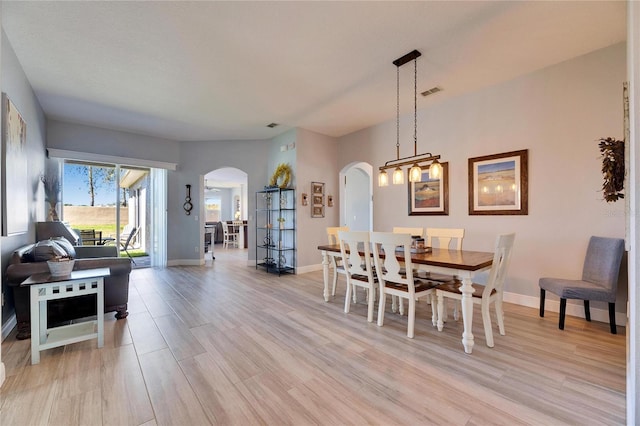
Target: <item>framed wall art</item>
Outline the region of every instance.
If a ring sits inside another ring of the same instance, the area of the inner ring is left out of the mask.
[[[31,192],[29,186],[27,170],[27,151],[26,124],[18,110],[4,92],[2,98],[2,220],[2,235],[6,236],[28,232],[29,210],[28,212],[28,196]]]
[[[311,218],[320,218],[324,217],[324,211],[325,207],[324,198],[324,183],[318,182],[311,182],[311,195],[312,199],[311,208]]]
[[[408,212],[409,216],[418,215],[448,215],[449,202],[448,167],[448,163],[441,163],[442,167],[442,176],[436,179],[429,177],[429,169],[423,169],[420,182],[409,182],[408,187]]]
[[[521,150],[468,159],[468,172],[469,192],[468,196],[469,210],[469,215],[528,215],[528,150]]]

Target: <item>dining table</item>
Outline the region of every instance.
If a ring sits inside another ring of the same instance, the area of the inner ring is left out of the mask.
[[[461,281],[463,330],[462,341],[465,352],[471,354],[474,344],[474,339],[472,331],[473,309],[473,278],[480,272],[491,269],[494,253],[476,251],[429,248],[423,253],[411,253],[411,261],[416,269],[441,274],[454,275]],[[325,302],[329,302],[330,290],[330,276],[329,271],[330,257],[341,257],[340,244],[330,245],[318,245],[323,258],[323,294]],[[404,252],[396,252],[395,256],[401,263],[405,261]]]

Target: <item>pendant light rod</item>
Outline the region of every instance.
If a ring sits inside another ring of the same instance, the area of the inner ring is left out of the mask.
[[[407,165],[411,165],[417,162],[419,163],[424,162],[436,160],[440,159],[442,157],[439,155],[433,155],[430,153],[425,153],[415,156],[411,156],[400,158],[393,160],[387,161],[384,166],[380,166],[378,170],[384,170],[401,166]]]

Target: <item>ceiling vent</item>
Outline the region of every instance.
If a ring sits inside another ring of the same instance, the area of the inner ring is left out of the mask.
[[[424,97],[428,96],[435,93],[439,92],[443,90],[439,87],[434,87],[432,88],[427,90],[421,93]]]
[[[271,123],[266,126],[266,127],[270,128],[274,128],[280,124],[277,123]]]

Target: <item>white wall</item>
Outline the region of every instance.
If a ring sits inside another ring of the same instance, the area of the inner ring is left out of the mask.
[[[304,272],[308,266],[320,264],[321,257],[317,249],[318,245],[327,243],[326,226],[337,226],[339,221],[339,196],[337,158],[338,151],[336,139],[310,131],[298,128],[297,154],[297,183],[296,188],[298,225],[297,238],[298,272]],[[325,218],[311,218],[311,211],[312,200],[311,194],[311,182],[325,182]],[[301,193],[306,193],[310,196],[308,206],[301,206]],[[326,206],[328,195],[332,195],[334,199],[334,207]]]
[[[629,273],[629,299],[630,305],[628,322],[631,326],[627,327],[627,424],[632,425],[640,424],[640,395],[638,391],[640,387],[640,333],[638,327],[640,323],[640,298],[638,294],[638,282],[640,282],[640,271],[638,263],[638,245],[640,241],[640,222],[637,215],[640,210],[640,187],[638,183],[638,174],[640,170],[640,8],[639,2],[628,2],[628,32],[627,36],[628,44],[628,76],[630,83],[629,103],[630,109],[629,173],[628,180],[631,184],[629,194],[630,211],[627,217],[629,228],[631,248],[629,258],[635,261],[630,262]]]
[[[255,192],[262,189],[267,184],[271,171],[268,167],[268,161],[271,142],[267,140],[256,141],[226,141],[180,142],[180,163],[177,171],[169,173],[168,184],[168,264],[199,264],[204,255],[203,247],[198,253],[194,247],[202,247],[201,240],[204,227],[204,216],[201,212],[187,216],[181,207],[184,202],[186,184],[192,184],[192,204],[198,207],[201,203],[200,194],[202,194],[203,176],[212,170],[224,167],[234,167],[247,173],[248,211],[248,241],[249,247],[248,260],[255,259],[255,236]]]
[[[172,163],[179,163],[180,158],[179,143],[175,141],[96,127],[63,122],[55,120],[49,120],[47,124],[47,147],[65,150],[91,153],[112,156]]]
[[[45,169],[45,131],[46,121],[40,105],[4,31],[2,31],[2,45],[0,62],[2,67],[0,85],[1,91],[5,92],[20,113],[27,126],[27,153],[28,163],[27,178],[32,191],[28,200],[29,224],[27,233],[5,237],[1,237],[1,260],[2,270],[8,265],[8,261],[11,254],[16,248],[35,242],[35,222],[45,218],[44,191],[39,178]],[[2,323],[5,324],[14,313],[12,292],[5,285],[3,280],[2,290],[5,296],[5,305],[2,310]]]
[[[449,186],[450,212],[448,216],[407,216],[407,186],[374,187],[374,230],[390,230],[394,226],[464,227],[466,231],[464,245],[465,249],[491,251],[497,234],[514,231],[517,235],[506,291],[533,298],[539,295],[538,279],[542,276],[561,276],[579,278],[589,235],[624,237],[624,202],[605,203],[601,194],[602,180],[598,138],[610,136],[622,139],[622,84],[625,79],[625,44],[618,44],[528,75],[450,100],[418,112],[418,152],[430,151],[443,157],[441,161],[449,162]],[[525,216],[468,216],[467,158],[500,153],[520,149],[529,149],[529,214]],[[339,167],[355,161],[365,161],[376,167],[395,157],[395,119],[340,138],[338,148]],[[412,121],[405,116],[401,122],[401,157],[412,155]],[[617,311],[624,311],[625,303],[617,303]],[[624,302],[625,295],[621,294],[618,302]]]

